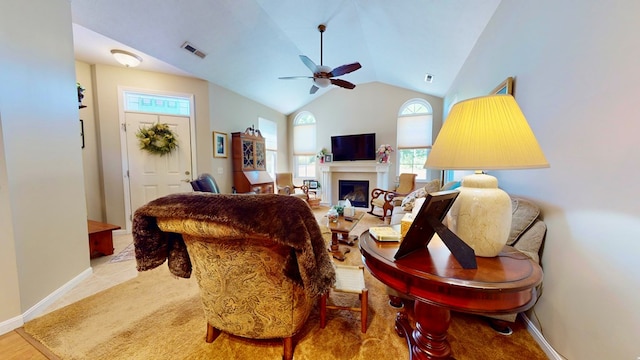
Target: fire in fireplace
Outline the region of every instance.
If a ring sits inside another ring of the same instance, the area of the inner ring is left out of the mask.
[[[338,180],[339,190],[338,194],[339,196],[339,200],[349,200],[353,207],[369,207],[369,182],[360,180]]]

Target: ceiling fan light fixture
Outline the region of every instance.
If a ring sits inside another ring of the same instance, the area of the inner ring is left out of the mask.
[[[112,49],[111,52],[115,59],[121,64],[127,67],[137,67],[142,61],[141,57],[133,53],[127,51],[116,49]]]
[[[316,78],[315,77],[314,82],[317,86],[321,88],[325,88],[328,87],[331,83],[330,79],[324,78]]]

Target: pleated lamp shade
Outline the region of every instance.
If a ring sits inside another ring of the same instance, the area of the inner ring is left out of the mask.
[[[511,95],[491,95],[467,100],[455,104],[441,129],[425,164],[427,168],[458,170],[488,170],[538,168],[550,167],[534,135],[516,101]]]
[[[508,240],[511,224],[511,203],[509,195],[498,187],[497,178],[483,173],[482,170],[521,169],[550,167],[534,135],[514,98],[510,95],[491,95],[467,100],[454,105],[435,142],[425,164],[425,168],[460,170],[476,170],[475,174],[463,177],[460,193],[447,216],[447,223],[450,229],[472,248],[477,256],[491,257],[499,254]]]

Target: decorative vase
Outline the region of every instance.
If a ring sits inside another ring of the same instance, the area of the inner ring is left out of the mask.
[[[332,207],[328,212],[327,215],[328,220],[333,223],[337,223],[339,215],[337,210],[336,209]]]
[[[511,199],[507,193],[498,188],[498,183],[495,177],[484,174],[474,174],[463,177],[462,186],[458,189],[460,192],[458,197],[447,214],[447,221],[449,229],[474,250],[476,256],[483,257],[493,257],[498,255],[502,250],[508,239],[510,232],[512,217]]]

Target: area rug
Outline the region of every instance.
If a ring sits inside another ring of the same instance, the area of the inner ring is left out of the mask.
[[[114,263],[132,260],[136,259],[135,258],[135,248],[133,243],[131,243],[115,256],[110,259],[109,263]]]
[[[239,359],[282,359],[282,342],[275,340],[256,341],[223,334],[210,344],[204,341],[206,326],[195,279],[177,279],[170,274],[165,264],[153,270],[139,273],[136,278],[84,299],[26,323],[23,329],[61,359]],[[369,290],[369,320],[366,334],[360,333],[360,313],[348,311],[328,311],[326,328],[319,328],[319,311],[315,309],[302,330],[294,339],[294,356],[295,360],[310,359],[386,359],[393,360],[410,358],[405,340],[397,335],[394,329],[395,309],[389,306],[384,285],[365,271],[365,281]],[[511,337],[497,334],[479,317],[453,312],[448,338],[455,359],[546,359],[545,355],[522,323],[514,323]],[[357,296],[350,294],[332,294],[330,300],[345,305],[358,305]],[[359,233],[371,226],[380,224],[380,219],[367,215],[353,231]],[[344,263],[362,264],[356,243]],[[314,212],[321,222],[326,209],[319,209]]]

